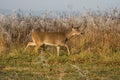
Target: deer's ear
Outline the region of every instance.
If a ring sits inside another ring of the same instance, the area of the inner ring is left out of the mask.
[[[78,27],[72,27],[72,31],[74,28],[74,30],[78,30],[80,28]]]

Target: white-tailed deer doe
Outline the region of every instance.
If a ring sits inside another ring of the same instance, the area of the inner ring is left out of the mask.
[[[32,42],[29,42],[26,47],[25,50],[26,50],[28,46],[35,46],[35,50],[37,54],[38,52],[39,47],[43,45],[43,44],[46,45],[55,46],[57,49],[57,56],[59,56],[60,46],[62,46],[66,47],[68,54],[69,56],[70,54],[70,52],[67,44],[66,43],[67,40],[72,39],[70,38],[76,35],[79,35],[80,33],[77,29],[71,28],[73,29],[69,32],[41,32],[33,29],[32,32]]]

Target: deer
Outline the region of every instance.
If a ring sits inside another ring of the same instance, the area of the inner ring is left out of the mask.
[[[63,32],[41,32],[34,29],[32,29],[32,33],[31,34],[32,38],[32,42],[28,42],[27,46],[26,46],[25,50],[30,46],[35,46],[35,52],[38,53],[38,49],[43,45],[55,46],[57,50],[57,56],[59,56],[60,48],[62,46],[66,48],[67,50],[68,55],[70,55],[70,51],[68,45],[65,43],[72,38],[72,37],[76,35],[80,35],[81,34],[78,29],[72,28],[71,31]]]

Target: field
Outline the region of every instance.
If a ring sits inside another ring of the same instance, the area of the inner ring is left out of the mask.
[[[120,15],[119,10],[114,9],[109,12],[88,12],[80,14],[68,14],[62,13],[62,15],[58,15],[57,17],[51,17],[53,13],[47,13],[41,16],[34,16],[30,15],[28,16],[24,16],[20,14],[15,13],[11,15],[0,15],[0,80],[119,80],[120,78]],[[63,32],[68,30],[72,27],[76,27],[79,28],[80,32],[83,32],[83,34],[79,36],[74,37],[69,41],[67,43],[70,48],[71,55],[69,56],[68,57],[66,49],[62,48],[60,51],[60,55],[58,58],[57,56],[55,47],[47,46],[43,49],[43,53],[41,54],[36,54],[33,47],[29,47],[26,51],[23,51],[28,42],[31,41],[31,31],[33,28],[39,30],[39,31],[50,32]]]

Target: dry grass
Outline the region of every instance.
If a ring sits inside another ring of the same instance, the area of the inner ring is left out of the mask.
[[[0,15],[0,78],[2,80],[116,80],[120,79],[119,72],[120,74],[120,13],[118,10],[114,10],[110,12],[97,13],[93,12],[89,12],[79,15],[73,15],[66,16],[65,12],[61,18],[58,14],[58,16],[54,18],[50,18],[52,17],[48,15],[42,16],[26,16],[18,15],[20,16],[12,15]],[[49,50],[49,48],[44,51],[44,54],[36,55],[38,54],[32,54],[33,48],[29,48],[26,52],[23,52],[23,47],[24,49],[26,45],[31,39],[31,31],[34,27],[34,29],[38,29],[40,31],[46,31],[50,32],[55,31],[59,32],[60,31],[65,31],[69,30],[72,26],[77,27],[79,27],[80,31],[85,33],[84,34],[80,36],[74,37],[68,42],[68,44],[71,48],[71,50],[72,54],[70,56],[66,56],[66,52],[61,50],[61,53],[59,57],[56,57],[56,51],[54,50]],[[6,55],[5,56],[1,56],[1,55],[5,53],[10,53]]]
[[[57,31],[67,31],[70,27],[74,26],[75,27],[79,27],[80,31],[84,31],[84,35],[73,39],[72,41],[71,39],[71,44],[69,42],[70,46],[72,43],[73,47],[75,50],[77,49],[81,51],[91,51],[97,53],[107,53],[112,51],[116,51],[120,50],[120,25],[119,12],[120,11],[114,10],[110,12],[105,12],[102,14],[98,14],[91,12],[85,13],[81,15],[73,16],[75,15],[71,16],[68,17],[63,14],[64,16],[64,18],[59,16],[55,18],[50,18],[49,14],[42,17],[40,15],[39,17],[33,16],[23,16],[19,14],[19,15],[16,14],[7,16],[5,15],[0,15],[0,32],[1,30],[0,39],[1,46],[6,47],[4,45],[4,44],[11,45],[14,49],[14,47],[23,48],[27,43],[27,42],[31,40],[31,29],[35,28],[41,31],[50,31],[48,32]],[[6,46],[7,49],[9,47],[7,46]],[[5,48],[4,50],[6,50]]]

